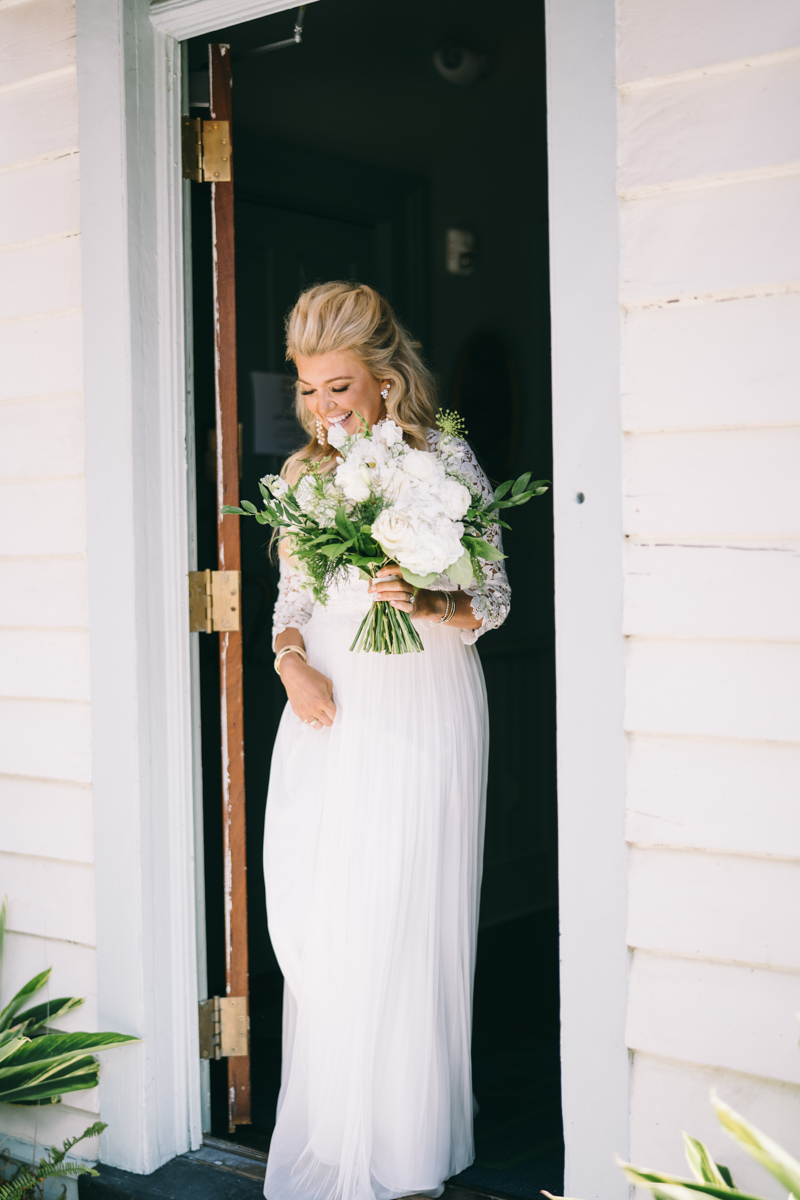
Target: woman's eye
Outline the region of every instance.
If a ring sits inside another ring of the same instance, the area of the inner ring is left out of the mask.
[[[313,389],[303,391],[301,388],[301,393],[299,393],[303,396],[307,396],[313,394]]]
[[[347,391],[349,388],[349,384],[343,386],[339,388],[332,388],[333,392],[338,394]]]

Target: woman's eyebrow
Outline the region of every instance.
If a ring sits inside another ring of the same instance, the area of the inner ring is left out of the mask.
[[[326,384],[330,384],[339,381],[351,381],[355,377],[349,376],[337,376],[323,381]],[[303,385],[309,387],[314,387],[314,385],[307,382],[298,377],[298,382]]]

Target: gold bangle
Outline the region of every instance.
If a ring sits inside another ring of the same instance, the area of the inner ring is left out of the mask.
[[[303,661],[307,664],[307,656],[305,651],[302,647],[292,644],[282,648],[275,657],[274,662],[274,669],[280,678],[280,664],[284,656],[291,653],[296,653],[300,655]]]

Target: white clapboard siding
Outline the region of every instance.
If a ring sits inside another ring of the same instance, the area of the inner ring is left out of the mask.
[[[4,663],[0,682],[0,696],[78,700],[89,701],[89,631],[70,629],[0,629],[0,662]]]
[[[42,1148],[52,1146],[60,1147],[64,1140],[80,1136],[84,1130],[98,1119],[97,1088],[89,1091],[75,1093],[67,1097],[73,1104],[43,1105],[35,1110],[35,1118],[24,1108],[0,1104],[0,1129],[6,1137],[30,1147],[30,1158],[38,1160],[42,1155]],[[99,1138],[83,1140],[73,1153],[90,1162],[96,1162],[99,1158]],[[80,1193],[68,1193],[67,1200],[71,1200]],[[85,1104],[86,1108],[76,1107]]]
[[[675,191],[621,203],[621,293],[623,302],[639,301],[648,297],[670,297],[688,293],[775,285],[800,280],[800,226],[795,218],[800,205],[800,172],[784,177],[731,184],[727,186]]]
[[[629,431],[800,423],[800,283],[796,292],[685,306],[652,307],[625,313],[622,336],[622,395],[623,428]]]
[[[82,390],[83,374],[82,343],[82,324],[80,312],[70,308],[56,313],[49,312],[35,319],[27,317],[18,321],[9,319],[0,323],[0,361],[4,365],[0,376],[0,400],[74,392]]]
[[[66,1029],[82,1029],[93,1031],[97,1029],[97,1013],[96,950],[90,946],[18,932],[14,929],[16,900],[9,896],[9,928],[4,945],[0,995],[0,1003],[4,1006],[27,981],[48,968],[52,970],[49,981],[38,995],[42,1002],[65,996],[77,996],[85,1002],[73,1012],[59,1019],[59,1027]],[[81,1096],[76,1096],[71,1098],[81,1106]]]
[[[688,639],[635,639],[630,639],[627,648],[626,729],[637,732],[737,738],[800,743],[800,644],[775,642],[695,641]]]
[[[683,1129],[707,1143],[715,1160],[728,1166],[738,1187],[744,1192],[777,1200],[785,1200],[785,1190],[721,1129],[710,1102],[712,1088],[727,1103],[783,1145],[797,1152],[800,1123],[800,1088],[790,1084],[758,1079],[731,1071],[681,1063],[641,1053],[634,1057],[631,1080],[631,1160],[638,1165],[686,1176],[688,1172],[681,1133]]]
[[[0,173],[0,210],[3,214],[1,238],[3,244],[12,244],[61,233],[78,228],[80,221],[79,159],[76,154],[62,157],[32,165],[22,170]]]
[[[620,107],[621,158],[618,185],[621,190],[696,178],[712,179],[724,173],[755,170],[800,161],[800,124],[786,119],[786,114],[800,109],[800,53],[795,61],[777,63],[769,67],[689,79],[666,88],[649,88],[622,95]]]
[[[0,256],[0,268],[4,285],[0,292],[0,319],[73,309],[81,306],[80,237],[75,233],[55,240],[23,246],[15,250],[6,249]]]
[[[93,861],[92,793],[88,785],[75,784],[0,775],[0,828],[2,832],[2,850],[11,853],[88,863]]]
[[[684,958],[638,950],[633,953],[629,979],[627,1043],[633,1050],[714,1067],[800,1084],[800,1053],[797,1048],[797,1012],[800,1001],[800,974],[796,972]]]
[[[790,861],[696,851],[633,847],[630,852],[628,944],[633,947],[694,957],[746,962],[751,964],[800,970],[800,939],[797,927],[797,914],[800,909],[800,860]]]
[[[7,699],[0,697],[0,774],[88,783],[91,779],[91,737],[90,711],[88,703],[43,700]]]
[[[0,9],[0,86],[73,65],[75,61],[75,13],[73,0],[29,0],[25,3]]]
[[[759,0],[757,11],[749,0],[621,0],[618,5],[617,56],[618,83],[623,83],[694,70],[707,70],[711,66],[792,49],[800,45],[800,12],[795,4],[786,0]]]
[[[12,164],[25,163],[45,155],[52,156],[67,152],[77,153],[78,137],[78,117],[76,81],[73,73],[54,77],[46,76],[30,86],[6,91],[0,90],[0,127],[4,131],[0,143],[0,169],[7,168]]]
[[[85,555],[77,554],[72,556],[64,555],[48,557],[0,557],[0,627],[26,626],[88,627],[88,593],[87,564]]]
[[[9,853],[0,850],[0,888],[14,900],[8,926],[20,933],[32,934],[40,938],[56,939],[94,946],[96,931],[94,907],[94,873],[92,865]]]
[[[734,540],[727,545],[718,540],[674,545],[628,537],[625,552],[624,631],[632,635],[783,640],[800,640],[800,540],[756,543]]]
[[[700,431],[626,435],[624,526],[627,533],[710,533],[752,535],[800,536],[800,426],[758,430]]]
[[[53,555],[84,553],[86,548],[85,505],[85,480],[81,477],[49,478],[41,480],[0,480],[0,510],[5,515],[0,525],[0,555]]]
[[[9,401],[0,404],[0,477],[74,475],[84,473],[85,460],[82,395],[78,394],[50,397],[37,397],[15,402]]]
[[[800,858],[800,822],[798,818],[798,780],[800,776],[800,745],[713,738],[688,738],[636,734],[628,738],[628,788],[627,837],[630,842],[658,845]]]

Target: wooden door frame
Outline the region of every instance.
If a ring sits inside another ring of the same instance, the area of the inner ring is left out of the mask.
[[[188,236],[180,158],[181,40],[295,6],[280,0],[76,0],[77,18],[94,805],[95,823],[99,1022],[141,1035],[141,1044],[104,1061],[100,1087],[101,1114],[110,1127],[101,1142],[101,1160],[143,1174],[201,1143],[203,1083],[197,1048],[197,1000],[205,985],[201,825],[198,819],[197,663],[188,629],[186,574],[195,564],[190,338],[186,338]],[[562,1057],[568,1194],[622,1196],[626,1186],[610,1162],[611,1150],[627,1150],[628,1068],[623,1032],[627,992],[625,972],[624,755],[622,712],[621,556],[622,552],[618,328],[618,240],[615,180],[614,0],[547,0],[547,28],[554,382],[558,732],[562,949]],[[601,928],[584,920],[587,907],[604,916]]]

